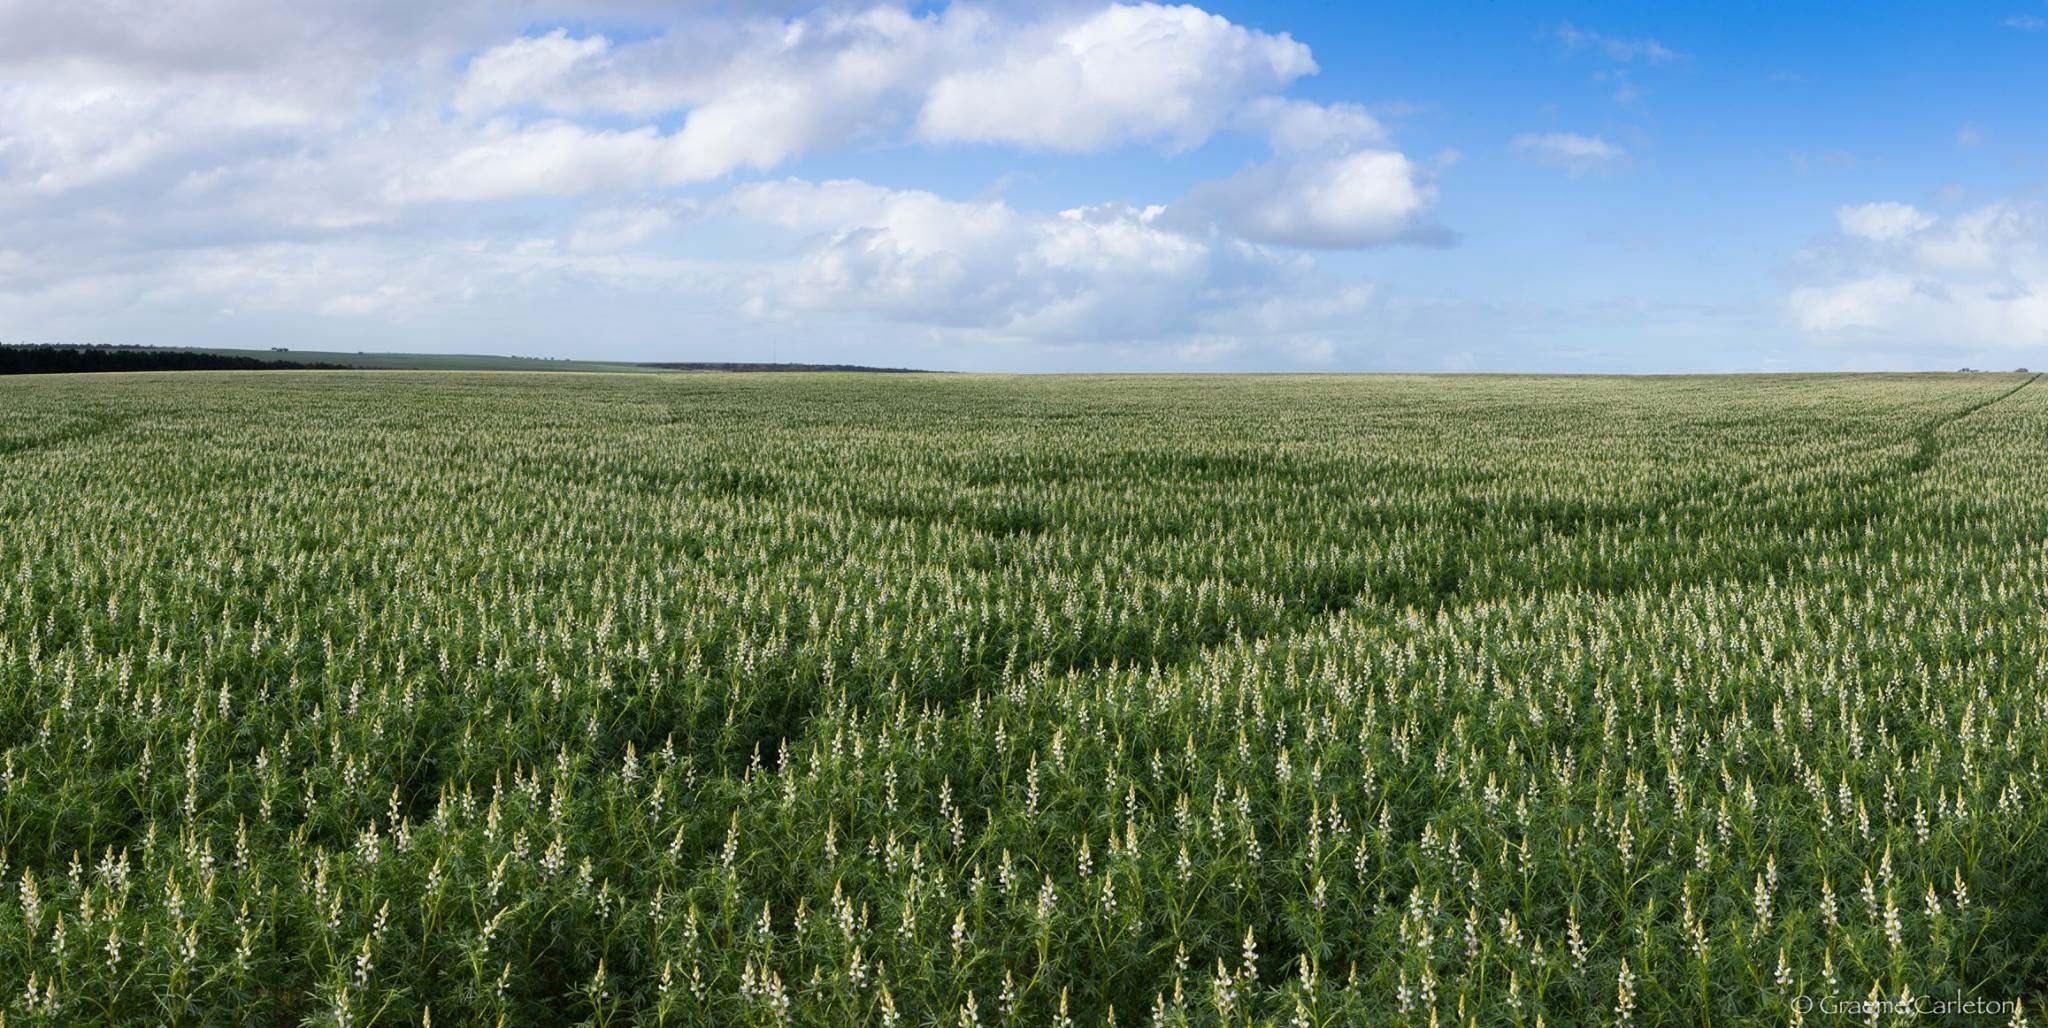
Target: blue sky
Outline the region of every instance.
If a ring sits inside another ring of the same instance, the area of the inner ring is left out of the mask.
[[[1847,6],[1210,3],[1199,7],[1100,3],[858,5],[587,3],[81,3],[60,8],[0,0],[0,339],[494,352],[618,359],[839,361],[976,370],[1328,370],[1624,372],[1989,367],[2048,363],[2048,2]]]

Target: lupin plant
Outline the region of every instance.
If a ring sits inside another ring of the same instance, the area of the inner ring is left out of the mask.
[[[0,1005],[6,1023],[1169,1025],[1868,1024],[1982,1014],[2030,1024],[2048,976],[2043,758],[2048,758],[2048,385],[2006,375],[1746,379],[1058,379],[279,373],[0,381]]]

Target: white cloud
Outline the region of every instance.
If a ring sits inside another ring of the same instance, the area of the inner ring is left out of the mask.
[[[2038,262],[2042,244],[2048,241],[2048,214],[2039,205],[2000,202],[1929,224],[1911,238],[1914,261],[1930,271],[1942,274],[1985,274],[2021,270]]]
[[[638,246],[673,225],[676,217],[668,210],[655,205],[633,208],[612,208],[596,210],[579,217],[565,244],[570,250],[579,253],[610,253]]]
[[[1823,287],[1802,287],[1793,292],[1790,302],[1794,318],[1808,332],[1829,333],[1853,329],[1881,329],[1890,325],[1915,303],[1916,286],[1912,278],[1898,273],[1882,273]]]
[[[601,35],[573,38],[560,28],[541,36],[519,38],[488,50],[471,61],[451,103],[453,107],[467,113],[489,112],[537,101],[545,103],[549,94],[563,85],[573,74],[607,54],[612,44]]]
[[[896,7],[707,23],[618,46],[601,36],[572,37],[562,30],[503,43],[470,60],[451,106],[469,115],[534,108],[566,119],[596,114],[644,118],[683,111],[681,127],[666,135],[619,140],[617,132],[593,133],[592,146],[631,145],[641,156],[632,162],[651,185],[703,181],[743,168],[765,169],[858,139],[910,136],[932,143],[990,143],[1072,153],[1139,141],[1186,149],[1242,118],[1249,103],[1317,69],[1306,47],[1288,38],[1250,30],[1192,7],[1109,4],[1088,12],[1049,7],[1030,17],[1005,17],[965,5],[920,17]],[[513,156],[546,168],[551,162],[524,149],[552,150],[562,137],[549,130]],[[463,178],[465,165],[502,156],[494,149],[453,154],[449,176]],[[1363,112],[1331,107],[1328,114],[1355,123]],[[565,181],[572,190],[586,180],[572,172]]]
[[[1285,154],[1311,153],[1335,148],[1347,149],[1353,146],[1383,144],[1388,137],[1384,127],[1363,105],[1352,103],[1323,104],[1274,96],[1258,98],[1246,104],[1238,115],[1240,124],[1251,130],[1265,134],[1274,151]]]
[[[1162,208],[1104,204],[1034,215],[998,201],[962,201],[855,181],[782,181],[748,184],[695,207],[662,202],[603,208],[579,217],[560,237],[419,239],[403,235],[213,246],[140,260],[108,256],[50,275],[26,256],[0,250],[0,323],[44,325],[44,339],[257,344],[269,334],[297,346],[360,349],[366,328],[380,347],[449,341],[448,330],[485,322],[495,328],[476,348],[527,350],[603,335],[615,356],[677,357],[676,345],[728,347],[743,356],[750,339],[794,340],[824,354],[863,338],[897,362],[919,340],[928,364],[946,352],[1063,352],[1065,361],[1115,359],[1140,365],[1324,364],[1349,347],[1379,309],[1373,287],[1324,274],[1308,258],[1170,224]],[[699,230],[747,237],[751,255],[680,259],[649,244],[667,234]]]
[[[862,9],[825,8],[788,17],[755,15],[683,18],[645,39],[615,44],[602,36],[571,37],[566,31],[517,38],[483,52],[468,63],[457,97],[466,99],[465,109],[482,112],[529,107],[564,116],[602,114],[643,117],[699,110],[773,94],[789,105],[784,115],[819,107],[901,123],[931,83],[948,68],[986,57],[983,49],[1005,34],[1037,23],[999,23],[975,7],[949,7],[936,15],[916,16],[899,6],[882,4]]]
[[[18,190],[42,198],[113,183],[154,168],[186,166],[226,156],[226,149],[263,150],[285,144],[299,134],[331,125],[324,98],[290,90],[260,92],[231,81],[200,80],[160,89],[150,78],[118,69],[66,67],[0,82],[0,197]]]
[[[1275,157],[1218,181],[1200,184],[1168,212],[1170,222],[1193,228],[1212,226],[1237,237],[1259,243],[1314,249],[1354,249],[1401,241],[1442,241],[1449,236],[1430,219],[1438,193],[1429,173],[1401,153],[1385,147],[1387,132],[1364,106],[1356,104],[1324,104],[1266,96],[1246,105],[1240,117],[1245,125],[1265,133]]]
[[[1431,237],[1436,187],[1363,105],[1290,99],[1282,91],[1318,69],[1305,44],[1186,6],[1107,3],[825,6],[572,0],[396,2],[189,0],[152,6],[105,0],[56,5],[0,0],[0,221],[9,227],[0,268],[0,317],[26,331],[121,325],[159,340],[151,322],[207,326],[233,309],[238,332],[261,333],[264,324],[454,324],[562,297],[561,319],[625,293],[755,324],[742,309],[826,335],[848,324],[911,325],[957,338],[1073,345],[1099,338],[1202,354],[1328,354],[1373,298],[1370,287],[1324,275],[1308,257],[1275,247],[1344,248]],[[1269,158],[1183,196],[1075,196],[1056,214],[861,183],[747,183],[762,174],[802,173],[806,157],[852,149],[977,145],[1060,153],[1138,146],[1163,159],[1221,133],[1250,135],[1271,149]]]
[[[0,150],[11,167],[37,169],[33,185],[45,193],[155,171],[182,150],[217,176],[252,146],[294,159],[291,195],[303,197],[343,170],[385,169],[386,181],[358,193],[385,214],[356,211],[339,221],[363,224],[415,203],[488,201],[688,185],[745,171],[775,169],[805,156],[861,142],[989,143],[1070,152],[1138,142],[1185,149],[1227,128],[1264,134],[1281,153],[1385,141],[1384,129],[1358,104],[1319,105],[1272,94],[1316,67],[1306,47],[1284,36],[1253,31],[1192,7],[1145,4],[997,12],[957,5],[927,16],[887,5],[849,12],[831,9],[795,16],[689,17],[650,37],[625,43],[559,28],[482,47],[447,81],[426,53],[405,54],[406,33],[360,33],[395,47],[390,61],[307,62],[312,71],[266,67],[239,78],[161,75],[126,83],[103,68],[81,83],[38,78],[0,94]],[[391,76],[391,63],[410,69],[388,99],[364,106],[365,84]],[[484,20],[449,19],[458,28]],[[282,78],[300,87],[271,89]]]
[[[1865,204],[1836,211],[1843,238],[1834,250],[1823,254],[1831,265],[1820,281],[1794,289],[1787,298],[1793,323],[1823,341],[1878,340],[1944,350],[1978,347],[1990,349],[2048,347],[2048,212],[2033,202],[2001,202],[1943,218],[1900,203]]]
[[[1179,211],[1211,217],[1233,234],[1257,242],[1311,248],[1347,249],[1441,235],[1428,220],[1436,197],[1436,188],[1413,162],[1395,151],[1368,150],[1331,156],[1264,163],[1224,180],[1195,188]]]
[[[57,218],[59,196],[83,206],[124,205],[117,218],[165,222],[163,192],[179,191],[178,217],[238,233],[335,231],[408,222],[409,206],[587,195],[682,186],[782,164],[863,139],[991,142],[1064,151],[1138,142],[1187,147],[1225,128],[1264,135],[1281,159],[1216,187],[1217,197],[1260,183],[1285,192],[1220,212],[1255,238],[1314,246],[1362,245],[1402,236],[1401,222],[1432,199],[1432,191],[1387,144],[1384,128],[1360,104],[1314,104],[1270,92],[1316,69],[1306,47],[1286,37],[1247,29],[1191,7],[1145,4],[998,12],[962,5],[924,16],[894,6],[782,16],[686,17],[665,31],[627,43],[561,29],[513,37],[456,61],[463,42],[499,26],[488,8],[449,7],[438,15],[335,7],[306,9],[332,32],[331,53],[302,25],[252,10],[244,20],[207,10],[207,31],[239,34],[257,55],[231,65],[205,34],[167,25],[162,33],[103,39],[76,25],[69,62],[47,53],[20,59],[31,72],[0,89],[0,206],[36,204],[34,216]],[[1349,152],[1362,145],[1387,151],[1370,159]]]
[[[1954,350],[1972,346],[1996,349],[2030,349],[2048,346],[2048,285],[2041,282],[2019,285],[1982,281],[1931,283],[1888,273],[1824,286],[1799,288],[1790,295],[1790,307],[1796,323],[1807,332],[1829,339],[1876,338],[1934,350]]]
[[[1018,297],[1020,261],[1034,241],[1026,218],[998,202],[954,202],[924,191],[894,190],[855,181],[812,183],[790,180],[742,187],[727,198],[722,209],[740,218],[786,229],[805,238],[795,260],[774,270],[761,285],[761,305],[779,309],[866,311],[895,319],[956,326],[998,327],[1011,319]]]
[[[1199,332],[1249,312],[1321,299],[1312,267],[1301,260],[1231,240],[1184,232],[1169,224],[1163,208],[1105,204],[1034,217],[995,201],[956,202],[917,190],[893,190],[857,182],[812,183],[793,180],[741,187],[721,207],[728,215],[782,228],[806,237],[795,262],[770,270],[760,282],[762,310],[855,311],[906,322],[970,328],[1006,337],[1053,341],[1158,339]]]
[[[1511,144],[1513,149],[1531,160],[1565,168],[1577,175],[1608,166],[1626,156],[1623,149],[1599,137],[1562,132],[1542,134],[1526,134],[1516,137]]]
[[[932,84],[917,121],[919,134],[929,140],[1016,144],[1054,151],[1090,150],[1124,140],[1157,141],[1181,149],[1199,143],[1226,122],[1241,103],[1317,71],[1307,47],[1288,38],[1247,29],[1193,7],[1146,4],[1109,6],[1079,22],[1026,31],[995,60],[948,72]]]
[[[533,195],[577,195],[602,190],[675,183],[688,180],[675,172],[673,140],[648,127],[624,131],[593,130],[572,122],[554,120],[521,127],[507,120],[491,124],[460,149],[394,182],[389,195],[398,202],[483,201]]]
[[[1894,202],[1878,202],[1854,206],[1845,206],[1837,209],[1836,218],[1842,232],[1853,237],[1876,241],[1887,241],[1902,238],[1925,229],[1934,223],[1934,218],[1910,205]]]
[[[379,203],[494,199],[700,182],[862,142],[991,143],[1072,153],[1137,142],[1185,149],[1228,127],[1244,127],[1259,102],[1285,121],[1276,138],[1319,131],[1371,136],[1377,127],[1355,107],[1277,106],[1267,96],[1317,69],[1305,45],[1188,7],[1151,4],[995,9],[956,4],[929,15],[888,4],[796,14],[660,13],[661,31],[628,42],[556,28],[530,35],[503,34],[528,16],[546,25],[546,5],[512,10],[482,3],[421,7],[311,3],[290,17],[267,5],[216,0],[172,17],[112,10],[87,0],[39,22],[26,3],[0,0],[0,195],[32,191],[45,197],[118,182],[139,193],[166,174],[293,156],[302,175],[358,163],[395,169]]]
[[[671,185],[712,180],[741,169],[770,169],[806,154],[829,150],[860,139],[899,136],[920,99],[947,66],[986,51],[995,28],[988,18],[970,8],[949,9],[941,15],[919,18],[898,7],[879,6],[849,14],[829,9],[792,18],[761,17],[692,21],[646,40],[617,46],[600,36],[572,38],[562,31],[514,40],[478,55],[467,67],[453,105],[470,115],[532,108],[565,120],[602,117],[644,120],[681,113],[681,126],[669,132],[588,129],[591,146],[628,148],[633,156],[618,177],[647,185]],[[551,131],[533,139],[512,139],[522,157],[529,150],[551,150],[560,137]],[[555,192],[547,178],[536,178],[526,188],[532,192]],[[571,173],[560,191],[577,192],[586,180]],[[457,166],[481,155],[465,151],[448,158]]]
[[[2001,24],[2005,27],[2021,31],[2035,32],[2048,28],[2048,19],[2034,15],[2017,15],[2004,19]]]

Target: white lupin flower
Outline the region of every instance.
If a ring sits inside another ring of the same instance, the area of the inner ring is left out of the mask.
[[[1621,962],[1617,978],[1617,995],[1615,1007],[1616,1022],[1621,1025],[1632,1025],[1635,1006],[1634,984],[1635,979],[1629,968],[1626,957]]]

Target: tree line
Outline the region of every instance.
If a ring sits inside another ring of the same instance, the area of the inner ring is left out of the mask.
[[[129,348],[38,345],[0,345],[0,375],[146,371],[344,369],[344,365],[266,359],[191,351]]]

